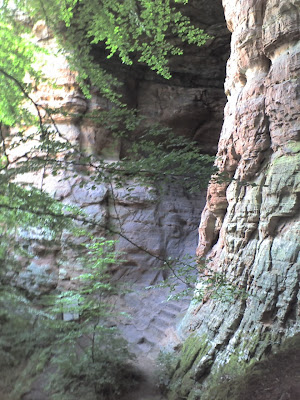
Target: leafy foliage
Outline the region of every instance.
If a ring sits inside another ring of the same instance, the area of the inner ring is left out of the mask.
[[[57,0],[47,1],[47,7],[43,6],[41,2],[34,0],[24,1],[20,0],[16,3],[19,8],[26,10],[32,16],[39,18],[44,18],[50,27],[61,34],[64,42],[64,47],[72,51],[73,55],[69,55],[80,72],[81,79],[89,78],[93,85],[100,87],[96,82],[100,80],[97,74],[101,74],[98,67],[96,74],[91,63],[90,50],[94,44],[104,43],[110,59],[116,53],[124,64],[131,65],[136,59],[140,62],[145,63],[152,69],[167,79],[171,76],[168,67],[168,58],[172,55],[179,55],[183,53],[182,48],[171,41],[170,36],[177,37],[182,41],[199,45],[204,44],[208,37],[202,30],[193,26],[188,18],[181,13],[170,0],[124,0],[120,1],[102,0],[66,0],[63,4]],[[177,0],[174,3],[187,3],[187,1]],[[106,86],[104,92],[108,90]]]
[[[170,56],[182,54],[182,42],[202,45],[208,36],[195,26],[168,0],[125,0],[121,1],[99,0],[49,0],[46,4],[38,0],[15,0],[13,6],[9,0],[3,0],[0,7],[0,192],[0,277],[1,333],[0,352],[2,364],[13,366],[39,353],[42,361],[37,364],[35,372],[41,372],[52,362],[57,373],[50,379],[50,393],[55,399],[72,398],[74,391],[93,389],[92,396],[115,398],[131,384],[134,375],[127,361],[132,358],[125,343],[107,321],[107,295],[117,290],[111,283],[108,267],[117,262],[113,242],[100,240],[91,236],[84,261],[85,271],[78,279],[79,290],[59,293],[45,306],[44,301],[36,307],[15,289],[4,286],[21,264],[22,256],[30,256],[18,243],[19,229],[29,230],[35,228],[58,236],[72,225],[72,219],[82,215],[78,210],[58,203],[43,192],[43,180],[50,172],[53,176],[63,170],[75,170],[74,165],[87,166],[91,172],[91,179],[95,182],[121,183],[126,177],[159,183],[162,174],[170,181],[177,180],[189,189],[195,186],[195,181],[206,180],[209,174],[206,169],[211,166],[211,159],[197,151],[192,143],[155,127],[138,139],[132,148],[131,158],[125,159],[122,163],[108,164],[91,156],[84,155],[61,134],[53,122],[53,111],[45,109],[31,98],[31,91],[43,79],[34,66],[41,51],[31,38],[30,29],[39,18],[45,19],[59,41],[72,68],[78,72],[78,80],[85,95],[89,97],[91,88],[96,86],[116,107],[109,112],[110,120],[106,119],[104,113],[95,117],[104,120],[110,131],[123,137],[139,125],[134,111],[126,109],[116,89],[121,85],[112,75],[98,66],[93,57],[95,46],[105,47],[108,59],[116,55],[127,65],[137,62],[145,64],[165,78],[171,78],[167,60]],[[41,173],[41,187],[26,182],[27,173]],[[24,152],[14,160],[8,153],[24,145]],[[57,320],[56,315],[60,312],[71,315],[71,321]],[[7,135],[6,125],[14,127],[15,137]],[[30,125],[37,126],[32,134],[25,129]],[[205,166],[199,173],[199,162]],[[11,260],[12,252],[19,256]],[[29,106],[33,106],[34,112],[29,113]],[[174,3],[186,3],[178,0]]]
[[[104,42],[111,58],[117,52],[123,63],[131,64],[137,60],[146,63],[153,69],[167,78],[170,76],[167,65],[169,56],[182,53],[181,49],[170,39],[170,35],[188,43],[203,44],[208,37],[199,29],[192,26],[189,20],[168,0],[137,0],[109,1],[87,0],[83,1],[73,0],[65,1],[63,5],[56,0],[49,1],[46,7],[38,0],[17,0],[15,4],[16,10],[11,10],[9,1],[3,1],[0,16],[13,33],[27,30],[23,23],[12,22],[17,10],[22,10],[30,16],[31,24],[39,18],[44,18],[60,40],[70,64],[78,73],[78,77],[84,94],[89,98],[91,86],[95,86],[116,105],[115,109],[95,115],[84,116],[99,123],[100,119],[113,135],[130,137],[130,132],[138,127],[140,120],[132,110],[127,110],[120,101],[120,97],[115,90],[119,83],[95,62],[92,55],[94,43]],[[102,180],[121,182],[126,177],[138,178],[147,183],[151,181],[160,182],[162,177],[165,182],[176,180],[188,189],[198,190],[199,184],[205,188],[212,171],[212,158],[201,154],[196,145],[181,137],[177,138],[160,127],[151,127],[142,137],[136,138],[131,151],[131,158],[111,165],[102,162],[94,168],[91,158],[81,156],[81,163],[93,168],[97,175],[96,181]],[[45,110],[50,120],[52,111],[46,110],[32,100],[29,94],[32,86],[24,84],[25,72],[33,78],[37,75],[32,67],[35,46],[27,40],[28,51],[23,51],[23,42],[20,48],[24,54],[22,63],[18,64],[20,70],[16,75],[6,76],[12,86],[17,84],[16,90],[20,98],[16,98],[11,115],[18,115],[16,108],[24,98],[31,101],[35,108],[42,143],[31,148],[31,154],[13,167],[17,175],[30,170],[38,170],[51,164],[52,174],[60,168],[66,168],[66,164],[57,166],[57,155],[61,150],[70,148],[68,141],[58,139],[45,127],[45,123],[41,115]],[[6,106],[11,107],[10,96],[4,96],[3,101],[7,101]],[[3,119],[2,123],[13,123],[14,119]],[[2,158],[8,156],[4,145]],[[22,137],[21,142],[29,141],[30,137]],[[5,142],[1,133],[0,141]],[[187,1],[175,1],[180,4]],[[62,135],[56,130],[55,134]],[[3,58],[7,55],[3,51]]]
[[[0,15],[0,90],[1,94],[0,101],[0,123],[12,126],[17,123],[28,123],[32,120],[32,116],[26,108],[20,108],[20,103],[27,99],[26,93],[31,91],[31,85],[27,84],[19,85],[23,83],[26,75],[35,78],[38,82],[39,74],[33,67],[36,55],[41,50],[26,38],[22,36],[18,28],[6,22],[1,20],[1,13]]]
[[[102,239],[91,238],[91,242],[84,246],[88,250],[85,256],[85,272],[78,277],[79,283],[79,289],[71,291],[64,291],[58,294],[41,298],[41,302],[37,308],[23,296],[16,292],[6,291],[1,287],[0,297],[1,311],[1,339],[0,343],[1,365],[5,367],[13,367],[31,358],[35,359],[39,354],[40,361],[31,372],[32,379],[38,373],[48,371],[48,395],[54,399],[74,399],[74,393],[90,393],[93,398],[106,398],[113,399],[133,385],[137,378],[136,374],[129,361],[133,359],[133,355],[129,351],[125,340],[120,337],[116,329],[108,324],[108,315],[112,315],[111,307],[107,302],[107,295],[121,290],[111,283],[109,269],[111,263],[117,262],[117,255],[113,250],[115,242]],[[14,396],[22,392],[22,388],[18,384],[14,392]],[[64,319],[58,319],[57,315],[63,315]],[[29,379],[27,374],[24,379]],[[45,304],[41,310],[41,304]]]
[[[170,258],[166,260],[163,267],[167,271],[166,278],[162,282],[155,285],[148,286],[146,289],[168,288],[170,292],[167,300],[179,300],[183,298],[187,298],[192,299],[193,304],[205,302],[209,299],[215,299],[219,301],[231,303],[238,298],[246,298],[246,292],[235,284],[228,280],[225,273],[217,271],[210,267],[206,260],[199,259],[196,257],[186,256],[180,259]]]
[[[63,292],[54,298],[54,313],[68,314],[71,318],[75,318],[75,322],[67,322],[69,329],[62,334],[56,342],[55,355],[52,362],[56,367],[57,371],[50,380],[49,388],[54,392],[53,399],[61,399],[68,398],[76,390],[77,394],[83,387],[87,389],[94,388],[94,393],[98,396],[113,399],[121,393],[127,390],[135,381],[135,373],[127,361],[134,358],[128,350],[126,341],[120,337],[116,329],[107,325],[107,318],[113,314],[106,300],[107,295],[114,293],[120,293],[120,288],[111,282],[109,269],[110,265],[118,263],[117,255],[114,249],[114,241],[91,237],[91,242],[84,246],[89,250],[85,256],[85,272],[78,277],[80,290]]]
[[[86,342],[80,346],[80,342],[76,343],[73,341],[59,348],[59,353],[55,355],[53,362],[56,368],[58,368],[57,373],[50,378],[49,389],[55,393],[51,396],[53,400],[70,399],[74,399],[74,392],[77,399],[80,394],[86,398],[93,392],[97,399],[116,399],[122,394],[132,388],[136,382],[137,378],[133,368],[127,361],[133,357],[129,352],[125,341],[113,329],[103,328],[96,329],[96,337],[92,343],[93,349],[93,355]],[[87,343],[90,339],[85,338]]]
[[[181,187],[192,193],[207,187],[210,178],[215,169],[213,163],[214,157],[201,153],[197,143],[181,136],[174,135],[169,129],[153,126],[133,143],[131,151],[131,155],[122,161],[122,166],[128,175],[136,176],[142,182],[161,183],[164,185],[171,183],[179,183]]]

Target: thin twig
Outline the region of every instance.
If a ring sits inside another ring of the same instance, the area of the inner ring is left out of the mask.
[[[21,83],[13,76],[9,74],[1,68],[0,69],[0,73],[1,73],[9,79],[13,81],[18,87],[24,95],[34,106],[37,112],[39,121],[39,125],[42,133],[43,136],[45,132],[44,131],[43,119],[39,109],[40,106],[33,100]]]
[[[75,221],[81,222],[92,225],[94,227],[99,227],[107,231],[112,234],[117,235],[121,237],[134,246],[138,249],[149,255],[159,261],[163,263],[171,270],[175,277],[177,279],[183,283],[188,285],[190,287],[194,287],[189,284],[178,275],[175,270],[171,263],[167,260],[161,257],[154,254],[150,251],[139,245],[130,239],[123,233],[115,230],[111,228],[89,219],[85,218],[85,217],[72,214],[59,214],[48,210],[44,211],[40,210],[28,210],[28,208],[20,206],[16,207],[11,206],[7,204],[0,204],[0,208],[4,208],[13,211],[23,211],[34,215],[41,216],[50,216],[54,218],[63,219],[69,219]]]
[[[110,232],[110,233],[118,235],[123,238],[138,249],[142,251],[161,262],[163,262],[172,272],[177,279],[183,283],[188,284],[179,276],[178,276],[175,270],[169,261],[152,253],[146,249],[134,242],[121,232],[116,231],[108,227],[84,218],[78,218],[78,216],[57,214],[49,211],[29,210],[21,206],[15,207],[3,204],[0,204],[0,208],[5,208],[14,211],[20,210],[31,213],[35,215],[43,216],[48,215],[57,218],[67,218],[90,224],[94,226],[98,226]],[[71,145],[75,152],[82,156],[81,151],[76,148],[70,141],[61,134],[54,120],[50,111],[42,105],[38,105],[32,98],[20,82],[1,68],[0,67],[0,72],[16,84],[24,95],[34,106],[38,114],[39,124],[42,134],[42,139],[46,138],[46,131],[43,122],[43,118],[40,112],[40,108],[44,110],[49,117],[51,122],[60,138],[64,139],[67,143]],[[90,161],[86,164],[99,172],[104,169],[107,172],[126,172],[126,170],[110,168],[105,166],[105,168],[95,165]],[[32,158],[28,157],[29,152],[17,158],[20,160],[26,156],[28,161],[32,160],[39,159],[37,156]],[[154,175],[153,171],[142,171],[139,172]],[[48,160],[48,162],[57,162],[57,160]],[[177,175],[179,177],[183,175]],[[174,173],[173,176],[176,176]]]

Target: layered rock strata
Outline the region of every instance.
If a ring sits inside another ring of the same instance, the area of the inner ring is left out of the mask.
[[[228,28],[232,32],[231,53],[227,66],[225,89],[228,100],[225,109],[225,119],[218,147],[217,162],[221,172],[225,172],[231,180],[222,183],[214,182],[210,184],[199,230],[198,256],[207,256],[208,267],[222,274],[230,285],[245,290],[244,295],[235,295],[227,302],[209,299],[209,293],[202,304],[192,305],[180,328],[183,337],[192,332],[192,351],[185,347],[182,360],[173,378],[174,382],[180,380],[182,384],[177,394],[173,393],[172,398],[198,398],[195,393],[197,384],[203,382],[209,373],[217,370],[218,366],[227,364],[234,358],[240,362],[248,362],[276,349],[284,339],[299,332],[300,312],[299,303],[300,245],[299,226],[300,157],[299,136],[300,119],[299,108],[300,32],[300,2],[296,0],[285,1],[271,0],[222,0]],[[198,384],[198,395],[202,391]]]
[[[88,171],[74,167],[74,170],[60,171],[53,177],[51,169],[22,178],[35,181],[36,185],[64,203],[79,206],[97,225],[92,232],[97,236],[105,236],[108,227],[121,232],[116,250],[125,254],[126,263],[114,276],[131,283],[135,292],[125,296],[119,304],[133,315],[131,322],[123,324],[122,329],[127,339],[142,352],[149,353],[159,342],[167,340],[168,330],[187,303],[165,305],[167,291],[149,293],[143,290],[144,286],[152,285],[165,279],[166,272],[161,273],[158,269],[168,257],[180,258],[187,254],[193,256],[196,246],[197,219],[204,207],[204,194],[189,195],[179,186],[169,186],[162,196],[135,183],[133,191],[129,192],[126,187],[121,189],[106,183],[97,184],[89,181]],[[109,72],[114,73],[124,84],[122,90],[123,98],[130,107],[135,107],[144,117],[145,125],[159,123],[173,129],[175,133],[186,136],[198,142],[206,152],[214,154],[223,117],[222,112],[226,100],[222,89],[225,72],[225,61],[228,56],[230,35],[226,28],[221,4],[217,2],[208,5],[203,2],[191,1],[186,11],[196,25],[203,27],[212,37],[204,47],[185,46],[185,56],[175,57],[169,62],[173,77],[169,82],[146,70],[144,66],[125,68],[115,59],[108,62],[100,47],[95,49],[95,57]],[[58,111],[51,116],[60,136],[66,138],[74,147],[73,152],[82,151],[108,161],[121,159],[128,151],[128,142],[113,140],[103,125],[92,122],[84,116],[96,110],[110,110],[112,105],[97,92],[93,92],[91,99],[85,99],[76,82],[76,74],[71,72],[63,55],[57,52],[57,45],[44,23],[39,21],[33,28],[38,42],[49,50],[43,73],[55,82],[55,88],[41,84],[32,95],[38,106]],[[13,277],[15,284],[24,289],[33,297],[38,296],[60,287],[70,288],[77,281],[71,280],[85,268],[80,262],[77,247],[85,238],[73,238],[65,231],[60,242],[42,232],[23,231],[19,239],[31,256],[30,262],[24,258],[17,260],[22,269],[21,273]],[[70,154],[59,154],[58,159],[67,164]],[[19,155],[20,148],[11,153],[12,160]],[[198,20],[199,5],[205,15]]]

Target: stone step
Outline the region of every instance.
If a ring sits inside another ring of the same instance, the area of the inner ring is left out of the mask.
[[[161,328],[151,323],[145,332],[148,337],[149,337],[150,334],[152,340],[159,339],[164,336],[165,336],[165,329],[161,329]]]
[[[163,316],[163,318],[168,318],[171,324],[171,321],[175,319],[177,315],[178,314],[173,312],[175,311],[166,310],[168,309],[164,309],[159,312],[160,313],[158,314]]]
[[[166,328],[169,327],[172,322],[173,318],[172,319],[161,316],[155,316],[152,320],[151,322],[154,322],[154,324],[160,327]]]
[[[170,301],[166,303],[166,308],[170,309],[177,313],[181,313],[180,312],[182,309],[182,305],[178,302],[174,301]]]
[[[155,345],[156,347],[156,343],[149,339],[145,336],[144,336],[138,341],[137,345],[140,351],[147,353],[151,350],[152,350]]]

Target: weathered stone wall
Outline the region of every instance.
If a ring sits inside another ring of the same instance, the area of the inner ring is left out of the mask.
[[[173,379],[176,386],[170,398],[198,398],[195,390],[201,391],[201,384],[210,372],[227,363],[234,357],[240,362],[259,358],[279,345],[283,339],[299,331],[299,83],[299,16],[300,0],[223,0],[227,26],[232,33],[231,54],[227,67],[225,90],[228,100],[225,110],[225,119],[218,148],[218,166],[233,179],[230,183],[211,183],[199,230],[198,255],[208,257],[210,267],[225,274],[227,281],[246,290],[246,297],[237,297],[226,303],[205,297],[205,302],[191,306],[178,331],[183,339],[194,332],[184,346],[181,360]],[[110,67],[118,70],[124,82],[124,97],[146,116],[146,121],[159,122],[174,128],[176,132],[196,139],[207,152],[214,153],[222,121],[224,66],[229,35],[225,28],[220,1],[190,0],[188,14],[214,37],[203,49],[188,47],[185,57],[171,60],[172,80],[167,83],[141,68],[120,69],[118,62]],[[79,188],[86,175],[79,172],[78,176],[36,177],[46,190],[62,201],[78,204],[100,223],[97,234],[103,234],[103,226],[109,223],[121,228],[130,239],[159,257],[178,256],[193,251],[196,222],[203,205],[202,195],[190,198],[178,188],[170,188],[162,199],[138,186],[130,199],[126,195],[126,190],[99,184],[94,191],[91,187]],[[51,237],[39,241],[39,232],[23,232],[22,241],[31,253],[32,261],[18,260],[24,268],[15,282],[35,296],[69,282],[78,267],[73,247],[51,242]],[[125,336],[147,354],[154,345],[151,340],[162,340],[161,326],[165,330],[181,309],[174,304],[164,311],[155,306],[164,299],[139,292],[126,296],[124,308],[131,307],[135,323],[122,326]],[[50,94],[47,87],[40,88],[35,97],[40,104],[77,113],[109,108],[109,104],[95,93],[91,100],[84,99],[75,82],[75,78],[64,61],[55,59],[49,62],[48,76],[54,78],[59,88]],[[121,143],[111,143],[104,128],[57,114],[54,119],[60,131],[80,147],[109,159],[118,159],[127,148]],[[127,253],[127,267],[121,272],[140,288],[162,278],[155,269],[159,264],[158,260],[121,238],[117,248]],[[55,46],[44,25],[38,24],[35,28],[38,39]]]
[[[299,286],[300,262],[299,257],[300,240],[299,229],[300,154],[299,139],[300,118],[299,113],[300,29],[300,2],[296,0],[223,0],[227,25],[232,33],[231,54],[227,66],[225,89],[228,100],[225,110],[225,118],[218,148],[218,166],[233,179],[230,183],[212,183],[208,189],[207,202],[202,215],[199,232],[198,256],[208,256],[209,266],[225,275],[228,282],[246,289],[246,297],[233,297],[232,302],[226,303],[208,298],[201,304],[191,306],[180,328],[183,337],[193,331],[196,335],[194,350],[182,355],[188,362],[187,368],[182,361],[173,380],[181,380],[182,386],[173,398],[195,399],[192,388],[220,365],[228,363],[233,356],[240,361],[248,362],[273,350],[287,337],[294,335],[300,329]]]
[[[107,227],[122,233],[113,237],[117,239],[116,250],[122,252],[126,261],[113,277],[130,283],[132,292],[117,300],[119,308],[130,313],[133,317],[120,327],[124,335],[138,352],[156,354],[161,342],[176,341],[176,336],[172,330],[177,314],[187,307],[187,302],[166,304],[167,290],[146,292],[143,287],[161,282],[166,278],[167,272],[159,270],[166,258],[181,258],[187,255],[194,256],[197,243],[197,223],[205,202],[205,193],[190,195],[179,186],[170,185],[163,195],[136,184],[134,190],[129,192],[128,187],[118,188],[113,184],[89,182],[89,170],[82,167],[72,167],[53,176],[51,169],[25,177],[63,203],[76,205],[98,224],[92,228],[95,236],[107,236]],[[225,74],[225,61],[228,57],[230,34],[226,27],[220,1],[209,5],[204,1],[191,1],[187,11],[195,24],[204,28],[213,38],[202,48],[186,45],[184,57],[175,57],[169,62],[173,78],[168,82],[142,66],[126,68],[115,57],[108,62],[100,48],[95,50],[95,58],[124,84],[122,88],[123,98],[130,107],[135,107],[144,117],[144,125],[159,123],[172,128],[176,134],[183,135],[197,141],[206,153],[215,154],[223,117],[223,108],[226,100],[223,89]],[[61,53],[57,54],[57,45],[44,23],[40,22],[33,27],[38,43],[49,50],[44,69],[44,74],[55,82],[56,88],[51,88],[47,85],[40,85],[32,95],[39,106],[64,111],[51,115],[60,134],[74,145],[73,153],[81,150],[107,161],[118,160],[128,151],[128,142],[112,140],[111,136],[103,126],[82,117],[95,110],[108,110],[113,106],[97,92],[93,91],[91,99],[85,99],[76,82],[76,74],[71,72],[65,58]],[[77,281],[72,279],[84,270],[77,247],[87,238],[74,238],[66,231],[61,239],[54,241],[52,236],[41,232],[24,231],[19,240],[31,256],[31,260],[20,258],[16,260],[22,268],[21,272],[12,277],[16,285],[24,289],[33,297],[49,292],[55,289],[72,287]],[[58,156],[62,162],[70,160],[68,152]],[[198,20],[199,6],[205,15]],[[19,156],[20,148],[10,157]]]
[[[172,57],[169,63],[172,79],[165,80],[143,65],[124,66],[117,58],[106,59],[106,54],[102,47],[95,48],[94,53],[95,58],[103,68],[117,76],[123,84],[122,92],[124,99],[130,107],[135,108],[144,118],[144,124],[160,124],[171,128],[176,134],[186,136],[199,143],[204,152],[215,155],[217,150],[217,145],[223,120],[223,110],[226,100],[224,94],[223,85],[225,77],[225,65],[229,55],[230,33],[226,27],[221,1],[190,0],[188,4],[183,7],[183,12],[190,17],[193,23],[207,32],[211,37],[204,46],[200,48],[195,45],[183,44],[184,55]],[[107,140],[105,131],[99,127],[88,130],[86,136],[83,140],[86,147],[101,154],[103,145]],[[97,107],[105,108],[109,106],[95,94],[91,102],[88,102],[88,112]],[[124,140],[117,149],[114,144],[115,151],[118,150],[121,156],[126,156],[127,144]],[[83,134],[87,127],[83,126]]]
[[[126,67],[115,57],[108,61],[101,47],[94,49],[94,56],[101,66],[117,76],[123,84],[122,90],[123,98],[130,107],[135,107],[144,118],[145,125],[158,123],[173,128],[175,132],[197,141],[209,153],[215,154],[219,134],[223,118],[222,112],[226,99],[223,92],[223,83],[225,75],[225,61],[228,57],[230,34],[226,28],[222,7],[219,1],[208,4],[204,1],[190,1],[184,12],[191,18],[193,23],[207,31],[212,37],[204,47],[184,44],[184,56],[170,59],[170,69],[173,77],[168,81],[161,78],[142,65]],[[179,187],[169,187],[162,197],[138,186],[129,196],[126,187],[120,190],[109,184],[98,184],[93,190],[86,171],[76,170],[59,173],[53,177],[50,171],[37,173],[33,178],[37,186],[41,187],[56,198],[66,203],[76,204],[99,223],[97,234],[103,234],[107,225],[113,225],[133,242],[160,258],[181,256],[185,253],[193,254],[196,243],[197,216],[203,208],[203,194],[190,196]],[[78,149],[106,160],[118,160],[127,152],[128,142],[112,140],[111,136],[103,126],[82,117],[96,110],[108,110],[113,106],[97,92],[93,91],[91,99],[85,99],[76,82],[76,74],[71,71],[63,55],[57,51],[57,45],[46,25],[41,20],[33,28],[37,42],[48,49],[49,54],[45,56],[44,74],[56,84],[56,88],[51,88],[47,85],[40,85],[32,95],[38,105],[55,110],[65,111],[51,115],[60,134]],[[121,237],[117,247],[128,255],[128,266],[143,266],[143,270],[152,269],[162,263]],[[53,261],[55,273],[51,273],[55,280],[64,275],[57,271],[58,264]],[[74,264],[71,250],[64,249],[63,254]],[[17,148],[11,152],[11,159],[20,155],[21,148]],[[32,254],[40,259],[44,251],[40,247]],[[68,160],[68,154],[60,154],[61,161]],[[54,259],[60,258],[60,252],[56,249]],[[45,252],[46,259],[51,250]],[[32,182],[32,174],[27,179]]]

